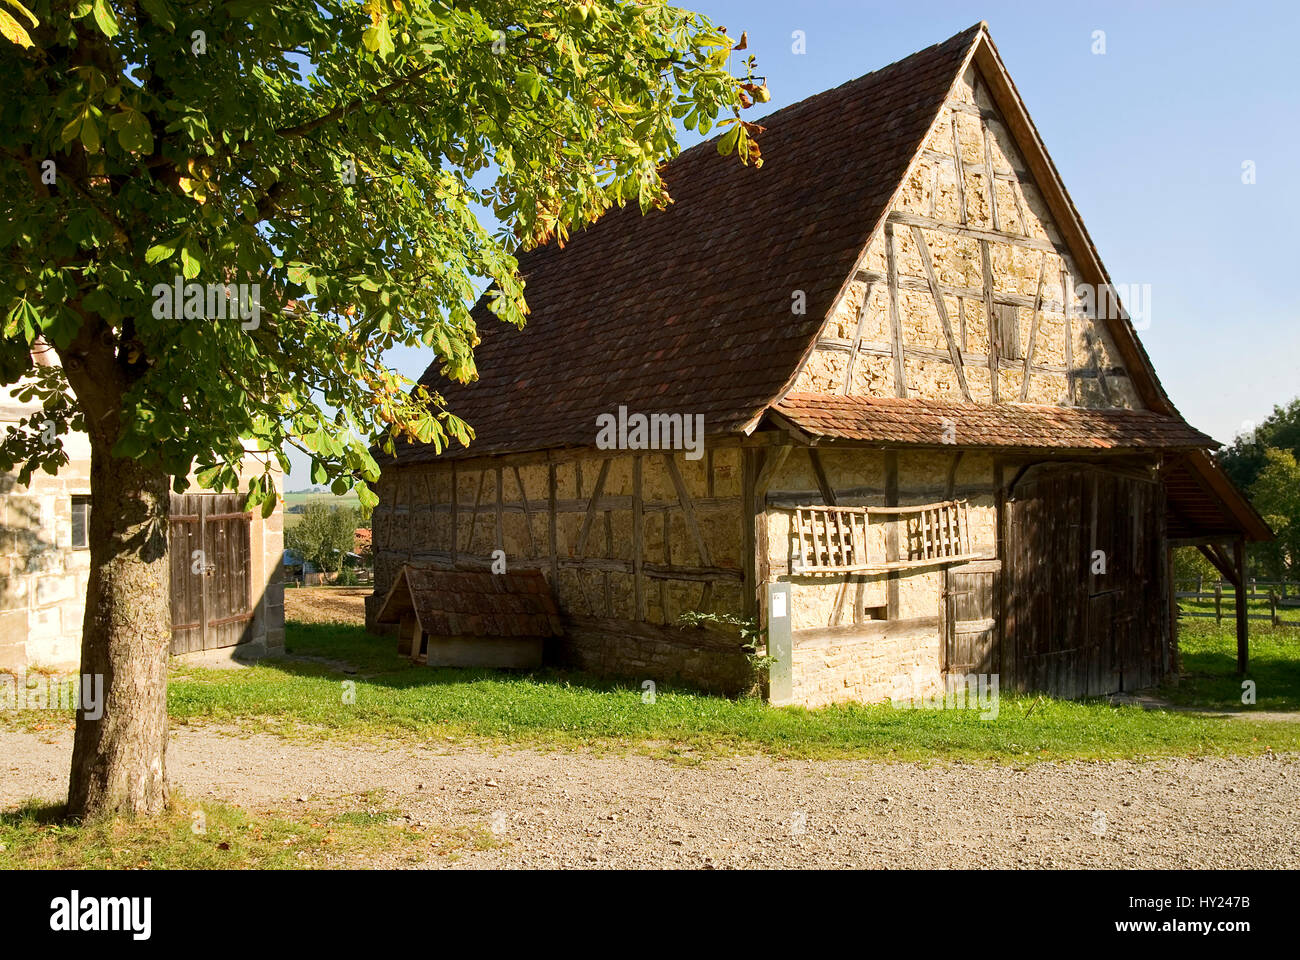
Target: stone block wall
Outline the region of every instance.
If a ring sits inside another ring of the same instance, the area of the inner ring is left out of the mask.
[[[15,670],[35,666],[59,670],[74,670],[79,663],[82,621],[89,568],[89,549],[72,547],[72,497],[90,493],[89,459],[75,459],[55,477],[41,472],[32,477],[30,486],[19,485],[13,477],[0,476],[0,670]]]
[[[789,582],[793,649],[791,702],[811,707],[846,701],[881,702],[896,695],[900,677],[908,677],[908,691],[923,694],[941,685],[944,576],[940,565],[924,566],[888,574],[797,574],[790,565],[795,548],[792,505],[825,503],[808,450],[795,449],[783,465],[767,494],[767,549],[772,579]],[[886,506],[886,489],[897,489],[897,507],[956,499],[967,501],[972,552],[988,557],[997,557],[994,463],[990,454],[954,447],[953,451],[867,449],[827,445],[818,448],[818,457],[837,506]],[[870,556],[882,559],[887,528],[899,520],[873,521]],[[889,609],[890,579],[896,584],[897,608]]]

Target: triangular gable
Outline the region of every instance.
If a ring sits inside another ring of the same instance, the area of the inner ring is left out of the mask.
[[[783,392],[923,398],[964,402],[1010,402],[1150,410],[1177,416],[1117,299],[1095,249],[982,23],[945,99],[826,319]]]
[[[477,437],[468,451],[453,449],[447,457],[594,444],[596,417],[625,405],[631,412],[700,414],[710,435],[741,431],[777,396],[803,357],[896,189],[981,30],[975,27],[915,55],[762,118],[763,168],[740,167],[733,157],[718,157],[713,140],[692,148],[667,165],[663,174],[675,203],[644,216],[636,205],[615,210],[559,248],[553,243],[520,256],[531,314],[526,328],[517,331],[491,316],[484,298],[473,311],[482,341],[475,351],[481,379],[471,385],[448,383],[434,363],[421,380],[443,394],[450,409],[473,425]],[[434,460],[433,446],[399,446],[397,464]]]

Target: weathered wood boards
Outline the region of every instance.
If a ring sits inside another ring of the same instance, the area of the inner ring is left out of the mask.
[[[1168,658],[1168,585],[1163,561],[1163,491],[1158,483],[1099,469],[1073,466],[1039,470],[1018,481],[1006,505],[1005,555],[1008,604],[1001,655],[1004,686],[1067,697],[1094,696],[1153,685],[1163,677]]]
[[[251,584],[251,513],[242,509],[242,494],[171,494],[169,542],[172,632],[171,654],[234,646],[250,638],[256,603]]]

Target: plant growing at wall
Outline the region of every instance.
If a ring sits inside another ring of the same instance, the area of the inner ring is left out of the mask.
[[[757,619],[744,619],[733,614],[687,611],[680,616],[678,621],[680,625],[702,629],[711,628],[730,633],[734,631],[739,635],[741,651],[745,654],[757,676],[765,676],[776,658],[765,652],[759,654],[759,647],[766,648],[766,628],[760,627]]]
[[[402,441],[468,442],[472,431],[425,386],[413,387],[382,360],[398,345],[432,349],[449,378],[473,379],[477,335],[469,312],[477,277],[491,281],[493,310],[504,322],[523,325],[528,312],[514,254],[518,248],[564,238],[617,203],[636,203],[643,211],[668,201],[658,165],[676,152],[677,121],[698,132],[726,125],[720,148],[746,162],[760,158],[738,110],[766,89],[731,72],[731,39],[703,17],[657,2],[525,0],[5,0],[0,25],[0,174],[5,185],[0,214],[0,377],[10,385],[32,373],[32,350],[56,350],[63,374],[38,381],[43,411],[6,439],[0,465],[26,472],[67,462],[59,440],[70,427],[84,427],[92,448],[91,565],[81,668],[105,676],[108,709],[102,722],[78,717],[69,793],[71,816],[159,811],[165,798],[168,492],[194,469],[203,487],[233,489],[250,441],[267,467],[250,484],[249,503],[271,513],[276,497],[271,471],[294,446],[310,457],[313,481],[374,505],[372,436],[389,452]],[[479,220],[485,208],[501,223],[494,233]]]

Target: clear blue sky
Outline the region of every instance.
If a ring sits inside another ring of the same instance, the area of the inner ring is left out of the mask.
[[[773,93],[772,110],[858,77],[984,20],[1116,284],[1151,284],[1151,326],[1139,333],[1171,398],[1193,425],[1228,443],[1246,421],[1257,422],[1300,391],[1300,246],[1291,226],[1300,219],[1300,85],[1295,68],[1300,3],[1090,2],[1086,3],[932,0],[912,2],[678,0],[708,15],[738,37],[742,28]],[[407,375],[418,376],[426,361],[416,351],[403,351],[392,359]],[[290,489],[309,482],[296,457]],[[791,34],[804,31],[806,54],[793,54]],[[1254,162],[1255,184],[1241,182],[1244,161]],[[1096,30],[1105,31],[1105,54],[1092,53]]]

